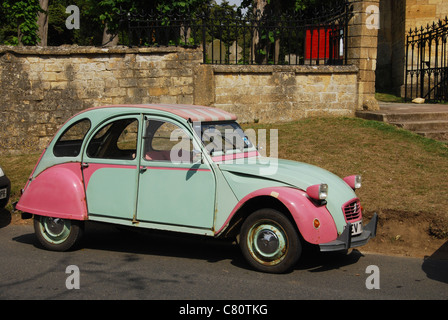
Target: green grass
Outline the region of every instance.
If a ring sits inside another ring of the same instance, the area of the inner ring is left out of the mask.
[[[448,217],[448,149],[446,145],[440,142],[425,138],[405,130],[380,122],[363,120],[356,118],[319,118],[317,119],[307,119],[291,123],[268,125],[249,125],[245,127],[278,129],[279,143],[279,157],[313,164],[324,168],[342,177],[354,174],[361,174],[363,178],[363,186],[358,192],[364,207],[368,212],[379,211],[405,212],[411,215],[423,213],[446,218]]]
[[[279,157],[313,164],[324,168],[342,177],[354,174],[361,174],[363,178],[363,187],[357,192],[367,212],[380,211],[391,211],[413,216],[420,214],[446,219],[448,218],[448,149],[445,144],[428,139],[384,123],[354,118],[313,118],[294,122],[277,124],[246,124],[243,128],[268,129],[277,129],[279,140]],[[40,154],[27,155],[0,155],[0,163],[12,182],[13,200],[17,200]],[[271,154],[268,148],[267,155]]]
[[[383,102],[387,102],[400,103],[405,102],[405,99],[401,97],[388,93],[378,92],[375,94],[375,98],[379,101]]]

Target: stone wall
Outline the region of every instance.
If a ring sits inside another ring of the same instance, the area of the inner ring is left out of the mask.
[[[50,47],[44,48],[28,47],[0,47],[0,127],[2,128],[0,138],[0,152],[19,152],[25,150],[39,150],[45,147],[49,140],[64,121],[77,112],[93,106],[112,104],[141,103],[193,103],[193,70],[202,60],[202,52],[195,50],[181,50],[177,48],[138,48],[111,48],[107,49],[83,47]]]
[[[214,92],[213,105],[238,115],[240,122],[259,122],[264,123],[278,121],[289,121],[312,116],[353,116],[357,103],[357,68],[352,66],[221,66],[204,66],[212,70],[214,88],[209,88]]]
[[[0,128],[0,154],[42,150],[61,125],[71,116],[77,112],[90,107],[111,104],[167,103],[198,104],[219,107],[237,114],[241,122],[265,122],[288,121],[316,115],[353,115],[358,102],[358,68],[354,66],[235,66],[202,65],[202,49],[164,48],[130,48],[114,47],[105,49],[86,47],[0,47]]]

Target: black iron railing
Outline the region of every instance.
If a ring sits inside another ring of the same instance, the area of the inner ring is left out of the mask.
[[[435,102],[448,101],[448,53],[447,49],[448,31],[448,17],[425,27],[417,28],[410,30],[407,36],[406,47],[406,63],[405,96],[407,100],[411,100],[415,98],[423,98],[428,102]]]
[[[262,12],[258,10],[249,10],[244,14],[224,14],[213,6],[200,13],[190,13],[180,14],[176,13],[162,14],[157,12],[143,13],[121,12],[121,19],[122,27],[125,32],[122,36],[122,42],[130,46],[203,46],[203,63],[216,64],[288,64],[294,65],[347,64],[347,45],[348,23],[352,16],[352,10],[348,1],[342,0],[337,5],[304,11],[288,13],[278,13],[268,7]]]

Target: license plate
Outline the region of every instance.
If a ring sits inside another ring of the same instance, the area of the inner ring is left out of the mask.
[[[5,199],[7,196],[7,188],[3,188],[5,189],[0,189],[0,199]]]
[[[351,225],[351,234],[352,236],[361,234],[363,230],[362,225],[362,221],[356,221],[358,222],[353,222]]]

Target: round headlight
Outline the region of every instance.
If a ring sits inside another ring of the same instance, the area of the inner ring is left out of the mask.
[[[319,185],[314,185],[307,188],[306,192],[308,195],[310,197],[316,200],[324,200],[327,198],[328,192],[328,185],[326,184],[317,184]]]
[[[354,175],[346,177],[343,180],[353,189],[355,190],[361,188],[361,176],[359,175]]]

